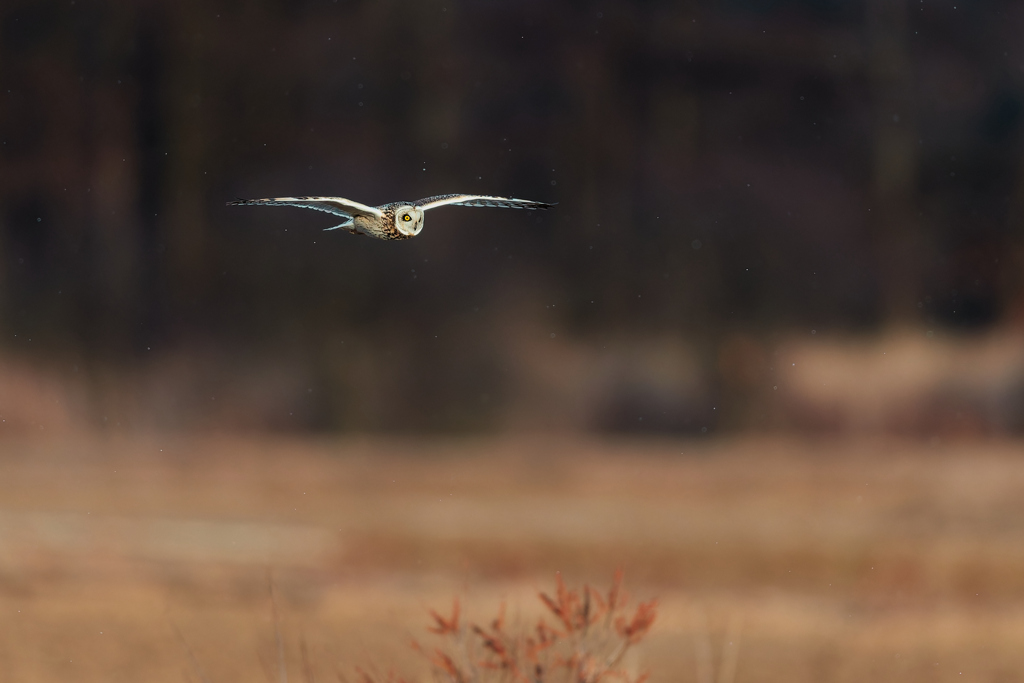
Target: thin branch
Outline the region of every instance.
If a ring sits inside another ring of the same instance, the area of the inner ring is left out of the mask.
[[[278,668],[278,683],[287,683],[288,679],[287,672],[287,668],[284,656],[284,645],[282,633],[281,633],[277,603],[272,572],[268,569],[268,591],[270,600],[275,639]]]
[[[182,633],[176,624],[168,617],[168,622],[186,653],[190,668],[195,676],[199,679],[200,683],[211,683],[203,670],[190,646]]]
[[[718,679],[718,683],[734,683],[738,664],[743,623],[742,616],[734,615],[730,620],[725,640],[722,646],[722,656]]]

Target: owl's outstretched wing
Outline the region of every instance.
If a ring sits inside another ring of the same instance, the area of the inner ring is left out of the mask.
[[[348,218],[359,216],[381,218],[383,214],[379,209],[339,197],[282,197],[278,198],[258,199],[242,199],[226,203],[230,206],[254,205],[290,206],[321,211]]]
[[[491,196],[464,194],[451,194],[431,197],[418,200],[413,205],[425,210],[447,205],[485,207],[524,209],[536,210],[553,208],[555,204],[546,203],[529,200]]]

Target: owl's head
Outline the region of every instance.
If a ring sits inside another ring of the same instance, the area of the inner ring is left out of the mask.
[[[395,222],[397,230],[403,234],[411,237],[417,235],[422,230],[424,222],[424,213],[422,209],[414,206],[399,206],[395,212]]]

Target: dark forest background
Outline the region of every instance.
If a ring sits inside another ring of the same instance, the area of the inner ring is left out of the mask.
[[[603,2],[396,0],[377,2],[7,0],[0,7],[0,328],[7,371],[0,412],[25,427],[70,423],[127,427],[389,430],[585,429],[695,433],[773,426],[836,427],[842,420],[780,390],[780,357],[790,340],[865,340],[899,334],[955,349],[1019,325],[1024,316],[1024,5],[1006,0],[731,0]],[[285,208],[225,207],[235,197],[329,194],[374,204],[452,192],[477,192],[559,202],[547,213],[455,208],[432,211],[419,238],[394,244],[329,231],[331,216]],[[992,391],[941,403],[919,427],[946,423],[974,410],[983,428],[1018,429],[1024,419],[1024,365],[1009,361]],[[24,406],[63,405],[61,416]]]

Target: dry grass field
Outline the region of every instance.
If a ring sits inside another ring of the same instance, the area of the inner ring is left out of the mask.
[[[634,600],[659,599],[659,617],[628,667],[649,670],[655,683],[728,682],[715,674],[726,639],[739,648],[735,681],[1013,681],[1024,679],[1024,444],[1005,441],[812,440],[771,437],[736,440],[590,440],[577,438],[296,440],[249,437],[8,438],[0,443],[0,682],[97,681],[277,681],[277,630],[290,681],[352,679],[355,666],[422,677],[426,663],[408,647],[414,637],[430,643],[428,608],[447,609],[458,595],[469,619],[486,619],[505,601],[511,622],[530,620],[540,609],[536,591],[551,591],[557,570],[572,584],[606,585],[620,566]]]

